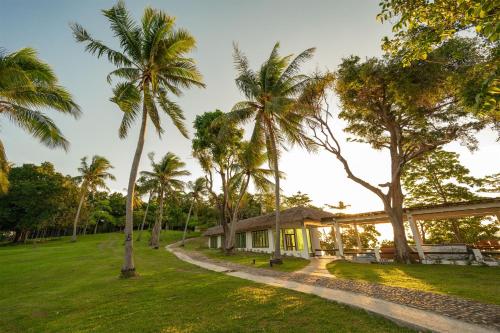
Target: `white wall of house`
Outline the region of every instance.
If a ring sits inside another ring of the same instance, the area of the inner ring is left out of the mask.
[[[268,233],[268,247],[262,248],[253,248],[252,231],[245,232],[246,240],[246,248],[238,248],[237,250],[253,252],[262,253],[268,253],[270,254],[274,252],[274,237],[273,228],[268,228],[270,229],[266,229]],[[306,259],[310,258],[309,251],[306,234],[308,229],[302,228],[297,230],[297,232],[301,232],[304,240],[304,249],[295,251],[286,251],[282,249],[282,254],[288,256],[301,257]],[[320,248],[319,240],[320,236],[320,232],[315,228],[310,228],[310,235],[313,252],[316,249]],[[217,239],[217,248],[222,248],[222,236],[218,234]],[[210,236],[207,243],[210,248]]]

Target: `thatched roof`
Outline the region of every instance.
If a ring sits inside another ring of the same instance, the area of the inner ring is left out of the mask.
[[[304,221],[312,221],[320,223],[322,219],[333,216],[333,214],[319,209],[306,207],[295,207],[281,211],[280,219],[282,227],[292,227],[296,228],[301,227]],[[243,220],[237,222],[236,228],[236,232],[267,229],[275,226],[275,213],[273,212],[268,214]],[[216,226],[206,230],[203,235],[207,236],[223,234],[223,230],[222,226]]]

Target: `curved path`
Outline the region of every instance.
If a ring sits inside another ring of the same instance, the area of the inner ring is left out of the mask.
[[[378,314],[409,327],[438,332],[456,332],[473,333],[500,332],[500,306],[485,304],[451,296],[357,281],[347,280],[330,277],[318,270],[314,264],[294,273],[288,273],[245,266],[225,261],[208,258],[201,253],[182,249],[176,244],[169,245],[165,248],[182,260],[207,269],[256,282],[316,295],[334,301],[363,309]],[[316,265],[324,265],[319,261]]]

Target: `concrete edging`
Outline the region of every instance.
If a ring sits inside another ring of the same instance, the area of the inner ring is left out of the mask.
[[[181,260],[209,270],[244,279],[277,287],[284,288],[304,293],[311,294],[333,301],[365,310],[387,318],[397,323],[414,329],[429,330],[434,332],[453,333],[459,332],[468,333],[493,333],[498,331],[481,326],[468,323],[427,311],[421,310],[368,296],[346,291],[290,281],[272,277],[255,275],[245,272],[231,270],[225,267],[214,264],[201,261],[191,258],[190,256],[175,249],[177,243],[166,246],[166,250],[172,253]]]

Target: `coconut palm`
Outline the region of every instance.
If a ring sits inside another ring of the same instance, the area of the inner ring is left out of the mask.
[[[74,221],[73,229],[72,242],[76,241],[77,237],[76,233],[77,231],[77,227],[82,207],[86,197],[89,193],[93,194],[98,188],[108,190],[105,181],[109,179],[114,180],[115,176],[108,172],[113,167],[107,159],[101,156],[95,155],[92,158],[90,165],[85,157],[82,158],[80,167],[78,169],[80,176],[75,177],[75,181],[81,184],[80,189],[80,193],[81,197],[79,203]]]
[[[151,238],[150,246],[156,249],[160,248],[159,247],[160,234],[162,227],[163,213],[164,199],[167,194],[171,194],[184,189],[185,183],[179,177],[187,176],[191,173],[184,169],[185,163],[181,161],[179,157],[169,151],[159,162],[155,162],[153,153],[147,154],[151,161],[152,171],[142,171],[140,175],[147,179],[152,183],[156,183],[159,202],[159,208],[157,218],[154,225]]]
[[[130,172],[127,194],[125,234],[125,256],[122,268],[122,276],[126,277],[135,275],[135,267],[133,257],[133,211],[132,202],[138,168],[144,145],[147,119],[150,119],[157,133],[161,136],[163,129],[160,119],[160,113],[165,113],[182,134],[187,138],[187,131],[183,123],[184,117],[181,108],[172,100],[170,95],[181,96],[183,88],[188,88],[192,86],[204,87],[201,76],[196,67],[194,60],[185,56],[195,48],[195,40],[186,30],[174,28],[175,19],[164,12],[150,8],[145,9],[141,22],[137,23],[132,19],[123,2],[120,1],[110,9],[101,11],[110,23],[110,27],[119,42],[121,50],[115,50],[94,38],[79,24],[72,24],[73,33],[77,41],[85,43],[87,51],[98,57],[105,56],[118,68],[108,74],[109,83],[114,78],[122,79],[114,88],[114,95],[111,99],[124,112],[119,131],[120,138],[125,138],[132,124],[139,118],[141,123],[138,140]]]
[[[143,218],[136,241],[140,241],[142,237],[142,234],[147,217],[150,205],[152,200],[153,200],[157,186],[155,182],[150,180],[143,176],[138,179],[136,187],[138,193],[144,194],[148,193],[148,199],[145,211]]]
[[[312,57],[315,49],[311,48],[306,50],[294,58],[290,55],[282,57],[278,53],[279,43],[276,43],[269,57],[261,66],[259,70],[255,71],[249,68],[248,60],[235,45],[234,59],[238,73],[235,83],[248,100],[236,103],[228,115],[229,119],[243,123],[254,121],[254,126],[251,141],[256,150],[265,145],[269,166],[274,171],[275,185],[275,203],[276,225],[275,250],[273,257],[274,262],[282,263],[280,248],[280,204],[279,163],[280,151],[287,143],[308,146],[303,136],[304,130],[302,123],[304,114],[299,106],[298,99],[304,87],[310,81],[309,77],[300,73],[300,66],[306,60]]]
[[[190,191],[189,195],[191,198],[191,203],[185,225],[183,235],[181,246],[184,246],[187,229],[190,218],[194,205],[198,203],[207,193],[206,182],[206,178],[201,177],[192,182],[188,182],[187,186]]]
[[[80,115],[80,110],[74,101],[70,93],[58,84],[57,78],[50,66],[39,59],[35,50],[30,48],[25,48],[13,53],[8,53],[0,48],[0,116],[4,116],[11,122],[27,132],[50,148],[60,147],[66,150],[70,144],[52,120],[40,110],[45,108],[54,110],[64,114],[68,114],[76,118]],[[7,191],[8,183],[7,174],[9,169],[3,144],[0,139],[0,194]]]
[[[245,142],[239,155],[238,158],[237,172],[231,181],[230,187],[235,198],[232,209],[229,237],[227,244],[227,250],[232,250],[234,247],[236,224],[238,220],[239,209],[243,199],[247,192],[250,182],[252,182],[255,190],[260,193],[266,193],[271,189],[274,184],[268,179],[274,175],[274,170],[262,168],[262,166],[267,160],[267,155],[261,151],[256,150],[250,142]],[[282,177],[281,172],[279,177]]]

